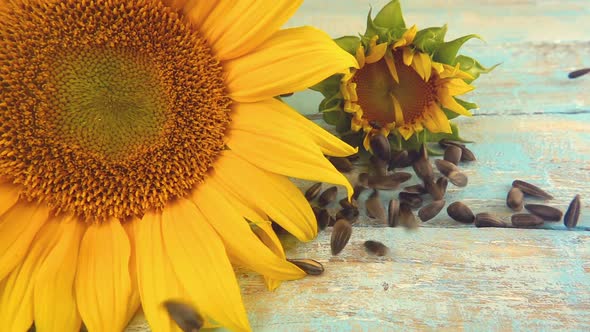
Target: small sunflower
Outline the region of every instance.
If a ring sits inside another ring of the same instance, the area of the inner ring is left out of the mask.
[[[251,0],[216,1],[148,0],[0,0],[0,320],[3,331],[25,331],[34,323],[37,331],[79,331],[82,321],[89,331],[121,331],[141,305],[153,331],[179,330],[162,304],[169,300],[187,303],[204,318],[206,327],[223,326],[233,330],[250,330],[232,265],[239,265],[263,274],[270,289],[277,287],[279,282],[303,277],[305,273],[287,260],[269,220],[273,220],[302,241],[316,237],[316,221],[307,201],[287,177],[296,177],[339,184],[351,191],[348,181],[325,159],[324,155],[345,156],[356,151],[273,97],[304,89],[336,73],[347,73],[357,62],[325,34],[309,27],[278,30],[300,5],[301,1]]]
[[[370,151],[370,138],[375,134],[392,135],[400,147],[428,141],[428,134],[456,135],[449,120],[459,115],[471,116],[470,110],[478,106],[455,98],[474,89],[470,84],[480,73],[490,71],[471,58],[457,55],[459,48],[468,40],[478,36],[470,35],[445,43],[446,26],[426,29],[419,31],[415,25],[407,29],[402,16],[399,1],[390,1],[373,20],[369,14],[366,33],[360,37],[343,37],[335,40],[341,47],[356,57],[358,67],[349,74],[334,76],[311,88],[322,92],[326,98],[319,107],[328,123],[336,124],[338,132],[364,132],[363,146]]]

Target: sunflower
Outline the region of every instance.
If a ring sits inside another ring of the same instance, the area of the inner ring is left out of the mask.
[[[287,177],[294,177],[336,183],[351,189],[346,179],[325,159],[324,155],[345,156],[356,151],[303,117],[273,96],[304,89],[336,73],[347,73],[357,62],[325,34],[309,27],[278,30],[300,5],[301,1],[237,0],[228,1],[76,0],[0,0],[0,321],[5,331],[25,331],[34,323],[38,331],[79,331],[82,321],[89,331],[121,331],[140,306],[154,331],[178,330],[163,304],[167,301],[185,302],[204,319],[206,327],[223,326],[233,330],[250,330],[233,267],[241,266],[262,274],[271,290],[281,281],[304,277],[304,272],[288,261],[269,220],[273,220],[303,242],[316,236],[316,221],[307,201]]]
[[[362,37],[343,37],[335,40],[343,48],[356,57],[358,68],[352,70],[350,74],[332,77],[312,88],[324,93],[325,98],[320,107],[326,121],[333,124],[338,124],[339,131],[364,132],[363,146],[370,151],[370,138],[375,135],[393,135],[399,146],[409,145],[410,138],[415,137],[414,143],[428,141],[428,135],[417,135],[426,131],[430,134],[447,134],[451,136],[455,134],[449,120],[459,115],[471,116],[470,109],[476,108],[475,104],[466,102],[455,98],[474,89],[470,84],[480,73],[490,71],[471,58],[463,56],[455,56],[462,44],[477,35],[470,35],[445,43],[443,39],[446,32],[446,26],[426,29],[419,31],[415,25],[407,29],[401,13],[400,1],[392,1],[383,8],[373,21],[369,12],[367,31]]]

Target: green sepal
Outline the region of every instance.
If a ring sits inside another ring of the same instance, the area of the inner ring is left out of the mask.
[[[471,34],[456,39],[451,41],[440,44],[433,55],[433,59],[438,62],[451,65],[453,64],[459,50],[465,42],[473,38],[482,39],[479,35]]]
[[[467,110],[477,109],[478,105],[474,103],[468,102],[455,97],[453,97],[457,103],[464,107]],[[442,109],[448,119],[451,120],[461,115],[453,111],[443,107]]]
[[[355,36],[344,36],[333,40],[335,41],[334,42],[344,50],[354,56],[356,55],[356,52],[360,45],[360,38]]]
[[[402,12],[401,7],[399,0],[392,0],[379,11],[374,20],[373,23],[377,26],[385,28],[389,30],[396,30],[403,29],[406,27]]]
[[[497,64],[488,68],[487,68],[482,65],[475,59],[464,55],[460,55],[453,61],[452,65],[460,64],[460,69],[463,71],[468,73],[473,76],[473,80],[465,80],[468,84],[479,77],[481,73],[488,73],[501,64],[499,63]]]
[[[341,111],[342,109],[342,97],[340,93],[338,93],[331,96],[324,98],[320,103],[318,107],[318,111],[320,112],[324,112]]]
[[[426,53],[433,53],[440,45],[444,43],[444,38],[446,34],[447,30],[447,24],[441,27],[432,27],[420,30],[417,33],[413,43],[416,47]]]
[[[375,25],[374,21],[372,20],[371,15],[372,9],[370,9],[367,18],[367,25],[366,30],[362,38],[365,43],[367,43],[373,36],[377,35],[381,39],[385,39],[388,34],[388,29],[386,28]]]
[[[363,152],[364,151],[366,152],[362,143],[364,138],[365,133],[361,130],[357,132],[351,131],[349,131],[341,133],[340,138],[341,140],[350,145],[354,147],[359,148],[359,152]]]
[[[309,88],[309,89],[320,92],[326,98],[332,97],[340,92],[340,82],[343,76],[342,74],[336,74],[327,78],[315,85]]]
[[[452,133],[432,133],[425,129],[425,133],[426,141],[429,142],[437,142],[441,140],[442,139],[446,139],[454,141],[469,143],[470,143],[474,142],[465,139],[461,137],[459,133],[459,129],[457,125],[453,123],[450,123],[451,129],[452,129]]]
[[[343,133],[349,131],[350,129],[351,116],[343,111],[336,110],[334,111],[323,112],[323,120],[328,124],[333,125],[338,133]]]

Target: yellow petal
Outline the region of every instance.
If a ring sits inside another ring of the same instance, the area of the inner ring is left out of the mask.
[[[137,220],[131,223],[131,228],[134,232],[138,285],[143,311],[152,331],[160,331],[164,332],[175,331],[180,331],[177,325],[170,317],[162,303],[168,300],[180,300],[187,303],[191,303],[188,296],[178,280],[172,266],[171,261],[165,251],[161,229],[162,217],[161,213],[147,212],[141,221]]]
[[[77,268],[78,251],[85,229],[85,225],[74,217],[66,217],[61,220],[54,219],[49,222],[58,224],[60,236],[55,246],[50,249],[47,256],[39,268],[34,287],[34,318],[37,331],[80,331],[81,319],[77,307],[74,291],[74,280]]]
[[[395,81],[395,82],[399,83],[399,78],[395,64],[393,57],[393,56],[389,50],[385,55],[385,61],[391,75]]]
[[[78,260],[78,268],[75,280],[76,299],[80,314],[89,331],[122,331],[127,324],[127,313],[129,305],[129,299],[132,293],[129,269],[130,249],[129,238],[117,218],[97,223],[90,224],[81,242]]]
[[[408,47],[404,47],[402,50],[403,63],[407,66],[411,66],[414,56],[414,51]]]
[[[399,133],[402,135],[405,140],[407,140],[414,134],[414,130],[413,129],[406,126],[398,128]]]
[[[451,128],[449,120],[445,114],[441,109],[436,103],[432,103],[432,104],[429,108],[431,109],[426,113],[431,116],[433,120],[436,124],[438,129],[438,132],[451,133],[452,133],[452,128]]]
[[[236,260],[240,264],[263,275],[282,280],[292,280],[304,277],[305,273],[296,266],[277,256],[262,243],[252,231],[248,224],[243,218],[232,206],[233,202],[228,201],[221,193],[208,183],[204,183],[199,185],[192,196],[192,200],[205,217],[208,223],[214,228],[224,244],[227,252],[232,260]]]
[[[214,165],[216,179],[222,184],[225,189],[230,191],[249,204],[256,206],[290,233],[302,241],[308,241],[314,238],[317,232],[317,222],[309,204],[299,189],[291,182],[283,176],[268,172],[253,165],[245,160],[238,157],[234,152],[228,150],[223,152]]]
[[[400,103],[393,93],[392,95],[391,93],[392,102],[393,100],[395,122],[399,127],[405,123],[403,111]]]
[[[418,52],[418,56],[420,57],[422,64],[423,68],[422,70],[424,73],[424,80],[428,82],[430,80],[432,69],[432,62],[429,55],[421,52]]]
[[[58,222],[53,221],[45,223],[36,236],[23,261],[15,267],[13,271],[0,284],[0,320],[3,331],[25,331],[29,328],[33,321],[33,291],[38,270],[50,251],[55,247],[60,240],[63,229]]]
[[[356,59],[350,54],[340,48],[326,33],[311,27],[301,27],[278,31],[251,53],[227,62],[224,66],[227,72],[226,82],[232,98],[237,101],[246,102],[253,102],[262,100],[287,93],[301,91],[336,73],[345,73],[352,67],[359,67]]]
[[[28,203],[18,203],[10,209],[0,216],[0,280],[4,279],[9,272],[23,259],[35,235],[46,221],[48,217],[49,210],[36,204]]]
[[[210,16],[213,9],[218,5],[218,1],[213,1],[191,0],[178,0],[179,4],[174,7],[182,7],[184,13],[189,19],[191,23],[198,27],[201,27],[205,21],[206,18]],[[185,5],[180,3],[185,2]]]
[[[17,185],[10,183],[6,182],[4,183],[0,183],[0,216],[3,214],[14,205],[16,204],[19,198],[19,194],[21,187]]]
[[[295,12],[303,1],[299,0],[220,0],[201,26],[201,30],[215,51],[216,57],[223,61],[239,57],[249,53],[254,50],[280,28]]]
[[[166,207],[162,213],[162,234],[164,245],[177,277],[192,300],[197,303],[200,311],[223,326],[236,331],[248,331],[250,328],[235,275],[226,253],[223,243],[213,228],[193,203],[185,199],[179,199]]]
[[[450,79],[443,85],[448,89],[448,93],[452,96],[455,96],[464,94],[473,90],[474,90],[474,87],[468,84],[464,81],[461,79]]]
[[[458,114],[464,115],[467,116],[472,116],[472,114],[455,100],[449,93],[445,91],[447,89],[441,89],[441,90],[437,95],[439,99],[443,106],[444,107]]]
[[[244,218],[255,224],[261,224],[268,223],[266,216],[263,211],[243,200],[239,196],[235,194],[230,190],[227,190],[218,180],[215,176],[207,177],[207,181],[227,199],[231,201],[233,206],[243,218]]]
[[[275,173],[298,178],[331,183],[341,185],[347,189],[349,198],[352,194],[352,187],[344,175],[336,170],[334,166],[325,158],[318,147],[306,136],[296,132],[284,134],[281,127],[274,128],[264,132],[260,131],[256,127],[252,127],[247,130],[231,128],[227,144],[233,152],[258,167]]]
[[[262,132],[279,129],[283,131],[284,135],[289,135],[293,133],[306,136],[314,142],[320,149],[322,153],[331,156],[338,156],[343,157],[356,153],[357,149],[352,147],[308,119],[284,103],[276,99],[272,98],[267,100],[255,103],[236,103],[232,115],[232,122],[234,128],[247,131],[258,130]]]
[[[136,238],[136,236],[134,232],[133,225],[140,221],[136,218],[132,218],[131,220],[127,220],[122,224],[130,243],[130,255],[128,267],[130,276],[131,286],[131,293],[129,297],[129,304],[127,309],[126,320],[128,321],[132,319],[135,315],[140,306],[140,297],[138,285],[137,266]]]
[[[283,247],[278,237],[272,228],[271,221],[266,223],[260,223],[256,225],[253,229],[254,233],[259,237],[261,241],[279,257],[284,259],[286,258]],[[282,281],[264,276],[265,282],[268,289],[272,291],[279,287]]]
[[[369,53],[365,58],[365,62],[369,64],[374,63],[382,59],[386,52],[388,47],[388,43],[382,43],[370,48]]]
[[[359,46],[356,51],[355,57],[358,63],[359,67],[359,68],[363,68],[365,65],[365,50],[363,45],[359,45]]]

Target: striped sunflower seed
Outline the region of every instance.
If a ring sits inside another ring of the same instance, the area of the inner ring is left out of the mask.
[[[580,213],[581,205],[580,196],[579,194],[574,197],[574,198],[570,203],[570,204],[564,216],[564,225],[568,228],[575,228],[577,225]]]
[[[290,262],[298,267],[302,270],[308,275],[320,275],[324,272],[324,268],[322,264],[319,262],[315,260],[311,259],[286,259]]]
[[[306,199],[309,201],[311,201],[316,198],[319,194],[321,190],[322,183],[320,182],[316,182],[318,183],[315,183],[306,190],[305,194],[304,194]]]
[[[332,255],[337,255],[344,249],[348,242],[351,236],[352,232],[352,225],[347,220],[341,219],[336,221],[334,225],[333,230],[331,236],[331,243],[330,241],[331,251]]]
[[[544,221],[542,218],[533,214],[525,213],[519,213],[511,215],[511,219],[512,225],[519,227],[531,227],[543,225]]]
[[[393,199],[389,201],[388,208],[388,226],[391,227],[397,227],[399,224],[399,210],[400,204],[398,200],[394,199]]]
[[[507,225],[504,221],[493,215],[489,213],[478,213],[475,217],[475,226],[478,227],[493,227],[502,228],[507,227]]]
[[[418,211],[418,215],[420,219],[424,222],[429,220],[435,217],[443,208],[445,204],[445,200],[436,200],[427,205],[423,207]]]
[[[458,201],[451,204],[447,207],[447,214],[453,219],[460,222],[465,223],[473,223],[475,218],[474,214],[468,206],[461,202]]]
[[[527,204],[523,206],[531,213],[540,217],[545,221],[560,221],[563,215],[562,211],[554,207],[549,206],[540,204]]]
[[[336,199],[338,190],[336,186],[332,186],[324,191],[318,198],[318,202],[321,207],[325,207],[331,203]]]
[[[507,196],[506,201],[507,206],[514,211],[521,211],[523,207],[524,203],[524,195],[522,191],[518,188],[514,187],[512,187]]]
[[[184,332],[194,332],[198,331],[202,328],[204,321],[201,315],[190,305],[185,303],[174,301],[166,301],[162,304],[167,311],[171,319],[175,321],[179,328]]]
[[[364,246],[367,251],[368,252],[374,255],[379,256],[384,256],[388,254],[389,250],[387,246],[380,242],[371,240],[369,240],[364,242]]]
[[[524,194],[528,194],[528,195],[546,199],[553,199],[553,196],[548,193],[540,188],[534,185],[524,181],[520,180],[514,180],[512,184],[512,186],[520,189]]]

